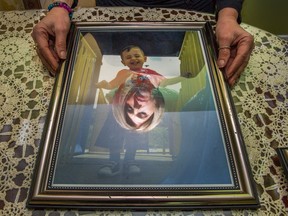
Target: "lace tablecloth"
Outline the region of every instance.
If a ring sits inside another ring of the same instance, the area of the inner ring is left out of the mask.
[[[60,210],[34,210],[25,208],[33,170],[54,81],[42,64],[33,47],[34,43],[30,35],[34,25],[45,15],[45,11],[13,11],[11,12],[0,12],[0,134],[0,215],[36,215],[128,215],[279,215],[286,215],[288,206],[288,185],[274,148],[288,146],[288,42],[260,29],[243,24],[241,25],[254,36],[256,45],[249,64],[239,81],[232,91],[234,101],[240,122],[261,204],[261,208],[257,210],[239,210],[225,211],[221,210],[189,211],[147,211],[143,212],[121,211],[95,211],[91,212]],[[75,20],[98,21],[193,21],[213,20],[214,16],[181,10],[165,9],[119,8],[86,9],[82,8],[75,13]]]

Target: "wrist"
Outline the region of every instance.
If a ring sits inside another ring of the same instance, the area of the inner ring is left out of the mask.
[[[48,11],[50,12],[53,8],[55,11],[55,8],[61,8],[61,10],[65,10],[68,15],[71,21],[72,19],[74,10],[65,2],[63,1],[53,1],[53,3],[51,3],[48,7]]]
[[[218,21],[223,20],[232,20],[237,22],[238,17],[239,15],[236,9],[232,8],[224,8],[220,10],[218,14]]]

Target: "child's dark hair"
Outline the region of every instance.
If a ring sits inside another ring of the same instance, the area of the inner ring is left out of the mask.
[[[129,45],[127,46],[122,49],[121,48],[120,55],[122,59],[122,53],[125,51],[129,52],[131,49],[136,48],[140,50],[143,54],[144,56],[145,54],[143,50],[140,46],[136,45]]]

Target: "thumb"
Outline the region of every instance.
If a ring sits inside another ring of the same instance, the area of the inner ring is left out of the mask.
[[[218,54],[218,58],[217,63],[219,68],[221,68],[225,67],[227,63],[230,56],[230,46],[224,45],[226,46],[220,46],[219,44],[218,52],[219,50]]]
[[[219,68],[224,68],[226,65],[230,57],[231,53],[231,47],[228,45],[226,44],[230,44],[226,42],[224,46],[222,43],[219,43],[218,52],[218,56],[217,63]]]
[[[66,51],[66,46],[67,32],[61,32],[57,34],[56,33],[55,45],[56,51],[60,59],[66,59],[67,52]]]

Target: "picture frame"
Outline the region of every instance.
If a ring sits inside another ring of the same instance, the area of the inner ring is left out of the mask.
[[[258,208],[259,204],[241,131],[228,86],[222,71],[216,67],[217,47],[210,22],[140,22],[119,22],[115,23],[97,22],[75,22],[71,28],[67,59],[57,76],[42,138],[27,206],[31,208],[51,207],[55,208],[102,209],[183,209],[206,208]]]

